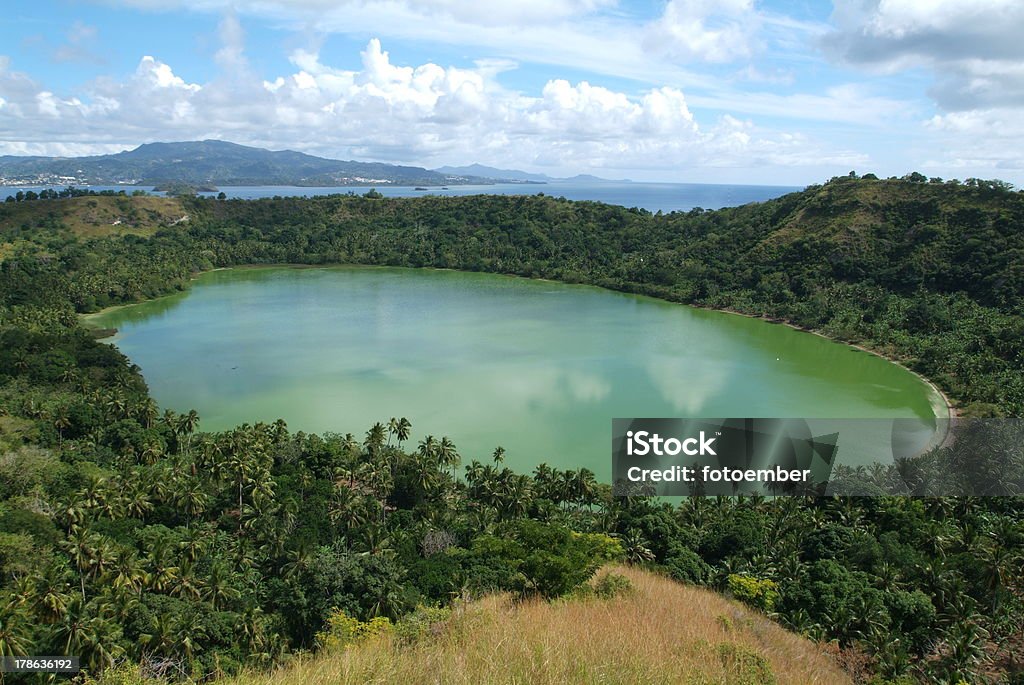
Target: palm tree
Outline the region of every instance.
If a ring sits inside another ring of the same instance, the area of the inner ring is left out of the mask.
[[[621,536],[621,542],[627,563],[636,564],[654,560],[655,557],[639,530],[631,529],[623,536]]]
[[[127,588],[107,588],[96,600],[101,608],[100,614],[107,615],[120,625],[127,623],[140,604],[139,594]]]
[[[196,477],[185,478],[183,484],[176,496],[176,502],[186,515],[186,528],[190,527],[192,519],[205,513],[210,497],[206,494],[202,482]]]
[[[329,504],[329,518],[336,525],[341,524],[342,530],[349,547],[351,547],[351,534],[353,530],[366,523],[365,509],[360,498],[355,491],[348,487],[335,487],[334,494]]]
[[[585,505],[591,510],[597,490],[597,484],[595,474],[590,470],[586,468],[582,468],[577,471],[575,479],[575,487],[577,499],[581,505]]]
[[[180,569],[173,561],[170,543],[164,539],[154,545],[147,560],[149,568],[146,578],[146,583],[149,587],[158,592],[163,592],[171,588],[179,577]]]
[[[61,544],[70,557],[73,563],[78,570],[81,588],[81,596],[83,603],[86,599],[85,584],[86,575],[89,570],[95,549],[95,539],[87,529],[75,526],[70,532],[66,541]]]
[[[178,426],[181,431],[187,436],[191,436],[195,431],[200,421],[200,417],[196,410],[191,409],[180,418]]]
[[[504,509],[510,517],[516,518],[525,516],[532,498],[531,480],[529,476],[523,475],[516,475],[506,480],[505,494],[505,504]]]
[[[551,485],[553,481],[553,469],[545,463],[541,463],[534,469],[533,476],[535,483],[538,496],[547,499],[553,500],[551,489]]]
[[[164,446],[159,441],[150,439],[144,443],[140,456],[145,464],[152,465],[157,463],[164,454]]]
[[[435,460],[437,456],[438,444],[435,438],[431,435],[426,435],[420,442],[417,447],[417,455],[426,460],[431,461]]]
[[[6,605],[11,608],[22,607],[34,602],[37,596],[37,584],[40,579],[38,575],[25,575],[23,576],[15,576],[10,582],[10,595],[8,595]]]
[[[386,430],[383,424],[377,422],[367,432],[366,437],[364,442],[364,446],[371,457],[375,457],[379,454],[385,443]]]
[[[202,599],[209,602],[216,609],[221,609],[230,601],[238,597],[240,593],[229,583],[232,573],[223,562],[215,562],[211,567],[209,576],[201,593]]]
[[[176,413],[172,410],[166,409],[162,416],[162,422],[167,429],[171,431],[172,435],[177,436],[177,432],[179,429],[179,424]]]
[[[401,417],[398,422],[396,429],[396,436],[399,447],[404,442],[410,438],[412,425],[405,417]]]
[[[944,632],[942,644],[943,655],[938,664],[948,682],[973,682],[976,678],[981,666],[985,663],[987,657],[985,647],[990,634],[976,622],[955,622]]]
[[[182,553],[183,558],[189,562],[195,562],[208,548],[210,541],[209,531],[203,529],[203,527],[186,529],[178,546]]]
[[[61,404],[55,411],[52,417],[53,424],[58,433],[58,448],[62,447],[63,441],[63,432],[68,429],[72,425],[67,406]]]
[[[272,425],[272,440],[274,444],[282,444],[288,437],[287,423],[282,418],[277,418]]]
[[[201,650],[202,642],[207,639],[206,627],[199,614],[193,611],[180,618],[176,623],[177,635],[175,650],[182,652],[187,662],[191,662],[197,652]]]
[[[154,507],[150,500],[149,491],[147,487],[137,478],[132,478],[123,483],[122,494],[122,506],[127,515],[134,518],[144,519],[145,515]]]
[[[122,651],[118,643],[121,635],[120,627],[105,617],[96,613],[94,605],[75,599],[69,605],[62,622],[57,627],[55,635],[62,645],[62,653],[80,655],[83,664],[91,671],[97,671],[112,664]]]
[[[986,590],[992,599],[991,606],[993,612],[997,609],[1004,592],[1013,577],[1020,574],[1022,560],[1020,556],[1001,544],[1001,541],[983,547],[979,559],[981,566],[981,577]]]
[[[21,656],[26,654],[31,644],[31,624],[29,618],[22,610],[7,606],[0,609],[0,656]]]
[[[44,623],[54,623],[61,620],[66,612],[70,597],[71,588],[66,575],[52,567],[44,575],[36,578],[36,594],[37,598],[36,607],[36,613]]]
[[[282,567],[282,576],[286,579],[290,579],[297,576],[307,569],[314,558],[314,550],[309,544],[304,542],[294,549],[288,551],[286,556],[288,560]]]
[[[181,565],[178,581],[171,591],[171,594],[192,600],[201,600],[203,584],[197,577],[192,562],[188,561],[184,561]]]
[[[146,576],[144,566],[138,558],[135,551],[125,547],[120,547],[117,551],[111,566],[111,582],[113,587],[127,589],[137,593],[141,593]]]
[[[153,424],[159,415],[158,407],[153,399],[147,397],[139,408],[138,412],[139,416],[142,420],[143,424],[147,429],[152,428]]]
[[[98,510],[102,505],[106,496],[106,484],[103,478],[93,476],[88,479],[86,484],[78,493],[80,501],[85,508],[91,510]]]
[[[258,607],[253,608],[247,608],[239,617],[235,625],[236,634],[245,638],[245,643],[250,652],[256,652],[260,650],[264,644],[265,640],[264,622],[264,612]]]
[[[389,421],[387,425],[387,431],[388,435],[387,446],[390,447],[392,437],[397,435],[399,427],[399,422],[397,418],[393,417]]]
[[[140,635],[140,642],[149,652],[166,656],[173,654],[178,632],[177,627],[172,619],[166,613],[158,613],[151,618],[149,631]]]
[[[444,436],[437,448],[437,452],[438,464],[442,467],[451,468],[453,477],[461,459],[454,444],[448,437]]]
[[[123,394],[117,392],[110,395],[105,404],[110,415],[116,420],[127,418],[128,401]]]

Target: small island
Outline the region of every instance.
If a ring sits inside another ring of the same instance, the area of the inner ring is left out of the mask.
[[[171,181],[157,184],[153,188],[153,192],[163,192],[172,197],[190,196],[194,196],[200,193],[216,193],[219,189],[215,186],[211,184],[194,184],[183,182]]]

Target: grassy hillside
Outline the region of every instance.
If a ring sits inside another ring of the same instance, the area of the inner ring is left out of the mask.
[[[492,596],[464,606],[431,634],[408,646],[388,636],[375,638],[332,654],[310,657],[270,675],[247,675],[232,681],[233,685],[318,685],[384,683],[435,683],[477,685],[496,683],[566,684],[571,683],[636,683],[758,685],[794,683],[839,685],[851,681],[814,643],[786,631],[757,613],[713,593],[632,568],[615,568],[631,580],[634,590],[610,599],[511,602],[507,596]]]
[[[129,234],[150,235],[160,228],[187,223],[188,213],[178,199],[152,196],[127,197],[123,196],[98,196],[71,198],[59,201],[40,201],[13,203],[0,203],[0,241],[6,242],[12,232],[62,227],[80,238],[90,238]]]

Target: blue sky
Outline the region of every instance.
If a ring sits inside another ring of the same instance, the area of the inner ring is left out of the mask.
[[[77,155],[118,151],[152,141],[214,138],[335,157],[435,166],[478,163],[563,175],[580,173],[663,181],[804,184],[853,170],[888,176],[918,170],[930,176],[999,178],[1024,183],[1024,4],[1016,0],[849,0],[792,2],[744,0],[666,0],[646,3],[609,0],[521,0],[513,4],[467,0],[43,0],[12,3],[0,17],[0,154]]]

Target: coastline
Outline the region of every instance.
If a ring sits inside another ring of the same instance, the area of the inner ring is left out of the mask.
[[[618,293],[649,298],[666,303],[760,320],[766,323],[780,324],[797,331],[808,333],[855,350],[873,355],[897,366],[915,376],[929,388],[932,395],[929,399],[935,418],[940,421],[954,419],[960,416],[960,411],[943,389],[930,379],[909,367],[902,361],[859,343],[840,340],[831,337],[818,330],[806,328],[785,320],[763,315],[750,314],[730,309],[707,307],[692,303],[683,303],[651,295],[620,290],[587,283],[568,283],[559,280],[493,272],[482,272],[465,271],[466,273],[483,273],[565,285],[580,285]],[[338,267],[353,268],[398,268],[425,269],[439,271],[464,271],[459,269],[432,267],[390,267],[386,265],[337,263],[323,264],[267,263],[255,263],[224,267],[218,267],[205,271],[192,273],[188,281],[194,281],[205,274],[234,269],[286,268],[297,269],[334,268]],[[143,301],[109,306],[98,311],[77,315],[84,327],[90,330],[112,330],[93,324],[94,319],[115,310],[188,292],[187,289]],[[112,333],[98,339],[111,340],[118,333],[114,328]]]
[[[902,360],[891,357],[879,351],[858,343],[840,340],[830,337],[819,330],[811,329],[795,324],[789,321],[761,315],[750,314],[730,309],[723,309],[704,307],[694,304],[688,304],[687,306],[760,320],[769,323],[783,325],[794,330],[818,336],[825,339],[883,359],[903,369],[916,377],[929,387],[934,395],[931,403],[937,419],[957,419],[960,415],[960,411],[944,390],[933,381],[919,372],[908,367]],[[936,409],[945,410],[946,416],[940,416]]]

